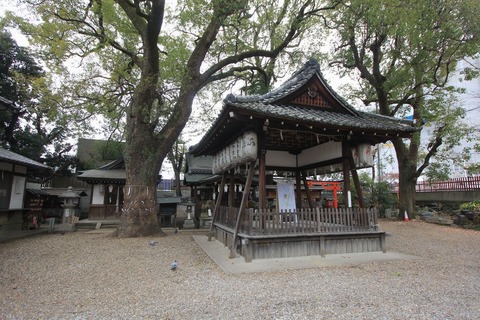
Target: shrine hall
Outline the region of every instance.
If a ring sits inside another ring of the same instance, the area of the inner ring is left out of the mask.
[[[416,129],[412,121],[394,118],[357,110],[336,93],[321,74],[319,64],[314,60],[310,60],[279,87],[265,94],[247,96],[230,94],[223,100],[223,107],[217,118],[198,144],[191,148],[190,155],[194,157],[212,157],[212,173],[222,177],[215,191],[209,239],[215,238],[230,248],[230,258],[240,254],[247,262],[256,259],[378,251],[385,251],[385,232],[378,227],[376,208],[365,208],[356,169],[373,166],[373,146],[396,137],[409,138]],[[343,172],[343,204],[337,208],[326,208],[319,206],[312,198],[309,177],[333,172]],[[281,173],[290,178],[276,186],[276,208],[271,208],[267,203],[268,186],[267,178],[271,172]],[[229,201],[225,204],[224,193],[227,197],[240,190],[241,200],[238,206]],[[358,205],[353,205],[349,195],[352,181],[358,196]],[[240,187],[233,176],[245,176]],[[255,209],[249,205],[254,195],[257,199]],[[308,206],[302,205],[302,195],[306,195]],[[251,192],[254,180],[255,192]]]

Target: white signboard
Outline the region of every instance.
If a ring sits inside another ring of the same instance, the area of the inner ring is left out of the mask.
[[[212,168],[213,174],[218,174],[235,167],[248,162],[256,160],[258,152],[257,150],[258,146],[258,141],[256,133],[250,131],[246,132],[232,143],[213,156]]]
[[[278,210],[280,211],[284,211],[288,212],[288,210],[295,211],[296,209],[294,186],[294,184],[292,183],[282,183],[278,182],[277,185]]]
[[[13,179],[12,190],[10,200],[10,209],[18,209],[23,208],[23,202],[25,191],[26,181],[26,177],[20,176],[14,176]]]

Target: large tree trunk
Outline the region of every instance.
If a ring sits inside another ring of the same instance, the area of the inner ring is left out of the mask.
[[[130,140],[127,144],[124,152],[126,169],[126,184],[124,190],[124,203],[119,227],[117,231],[116,235],[120,237],[151,236],[150,235],[162,233],[158,223],[157,215],[156,192],[160,167],[166,153],[165,146],[160,145],[157,140],[147,130],[144,125],[136,125],[136,135],[130,135]]]
[[[124,201],[120,224],[116,232],[116,236],[123,237],[148,236],[161,232],[158,222],[156,208],[156,186],[161,165],[172,143],[168,146],[160,140],[161,135],[155,132],[156,128],[156,120],[150,117],[156,101],[161,104],[156,93],[159,76],[159,57],[157,42],[163,19],[164,1],[154,2],[151,12],[151,20],[145,27],[142,37],[144,52],[143,62],[141,64],[141,74],[140,81],[135,90],[132,104],[127,113],[126,138],[124,156],[126,171],[126,184],[124,190]]]
[[[407,212],[409,218],[411,219],[415,218],[415,195],[416,178],[411,176],[410,172],[416,168],[407,165],[404,169],[400,164],[399,169],[399,214],[398,218],[403,220],[405,212]]]
[[[399,219],[403,219],[406,211],[410,219],[415,218],[415,188],[417,180],[416,170],[417,170],[416,166],[417,158],[412,158],[412,154],[407,153],[407,149],[404,143],[401,139],[394,139],[393,143],[395,147],[397,157],[399,173]]]

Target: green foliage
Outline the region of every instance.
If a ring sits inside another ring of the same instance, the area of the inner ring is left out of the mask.
[[[480,201],[474,201],[472,202],[466,203],[462,203],[459,207],[459,209],[463,210],[474,211],[480,211]]]
[[[450,170],[450,166],[448,163],[442,162],[434,162],[429,165],[425,172],[425,175],[428,179],[428,181],[444,181],[449,179]]]
[[[112,161],[123,157],[124,143],[122,142],[110,140],[102,141],[103,140],[98,140],[93,143],[90,150],[88,150],[89,158],[83,163],[78,163],[78,170],[84,170],[95,169],[102,165]]]
[[[354,88],[350,95],[361,99],[366,105],[374,104],[378,113],[383,115],[403,118],[408,115],[412,115],[418,130],[409,140],[391,139],[395,146],[400,174],[404,178],[400,182],[400,209],[412,211],[414,193],[409,193],[411,185],[434,160],[438,162],[446,157],[449,150],[472,133],[472,129],[460,124],[464,111],[455,104],[454,97],[456,90],[448,85],[448,81],[456,67],[456,62],[463,58],[477,55],[480,45],[478,35],[480,30],[478,20],[468,10],[478,13],[479,9],[471,1],[431,0],[387,1],[365,0],[354,0],[346,3],[330,14],[325,25],[337,35],[330,60],[345,74],[349,74],[359,80],[359,85]],[[425,120],[433,133],[433,138],[425,146],[421,146],[420,133]]]
[[[29,158],[46,164],[61,171],[67,169],[75,163],[76,159],[66,153],[73,147],[66,140],[69,135],[69,130],[66,123],[62,121],[54,105],[55,101],[50,100],[53,96],[49,90],[49,83],[42,69],[35,59],[35,55],[25,48],[18,46],[6,30],[0,32],[0,85],[0,96],[12,100],[13,106],[4,110],[0,110],[0,125],[1,143],[3,147]]]
[[[381,216],[384,215],[386,209],[395,207],[397,202],[396,195],[392,191],[392,187],[390,183],[384,181],[380,182],[374,182],[368,173],[362,172],[359,176],[360,183],[362,190],[364,196],[365,204],[370,207],[375,207],[378,209]],[[352,196],[357,198],[357,193],[355,189],[356,188],[352,188]]]

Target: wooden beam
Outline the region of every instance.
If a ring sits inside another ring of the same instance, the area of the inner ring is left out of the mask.
[[[259,186],[258,184],[259,199],[258,208],[262,210],[266,209],[267,205],[267,201],[266,178],[266,161],[265,138],[265,134],[263,130],[259,130],[257,134],[258,140],[259,146],[258,144],[259,170]]]
[[[307,183],[306,171],[302,171],[301,173],[302,175],[302,179],[305,190],[305,191],[309,205],[309,206],[312,210],[315,206],[312,200],[312,198],[311,194],[310,189]]]
[[[301,209],[302,207],[302,195],[301,184],[301,180],[300,171],[298,170],[295,171],[296,181],[296,207],[297,209]]]
[[[226,173],[224,172],[222,176],[221,184],[220,189],[221,190],[218,194],[214,210],[212,217],[210,228],[208,235],[208,241],[212,241],[213,226],[214,227],[215,220],[218,215],[220,209],[221,201],[222,201],[223,189],[225,185],[226,179]]]
[[[351,172],[355,187],[357,195],[360,208],[365,208],[365,204],[363,196],[363,192],[361,186],[358,174],[353,157],[352,153],[350,153],[349,160],[350,165],[351,169]]]
[[[342,142],[342,154],[343,158],[342,162],[343,166],[343,172],[344,184],[343,191],[344,201],[345,207],[348,207],[348,193],[350,190],[350,163],[349,158],[351,155],[351,150],[349,141],[345,138]]]
[[[244,189],[240,206],[239,211],[237,215],[237,219],[232,241],[229,258],[236,258],[236,250],[237,238],[240,227],[248,201],[248,197],[250,192],[251,184],[253,179],[253,175],[255,170],[255,161],[251,161],[249,165],[249,169],[247,178]]]
[[[230,176],[228,190],[228,206],[230,207],[234,207],[235,189],[235,181],[234,168],[230,169]]]

